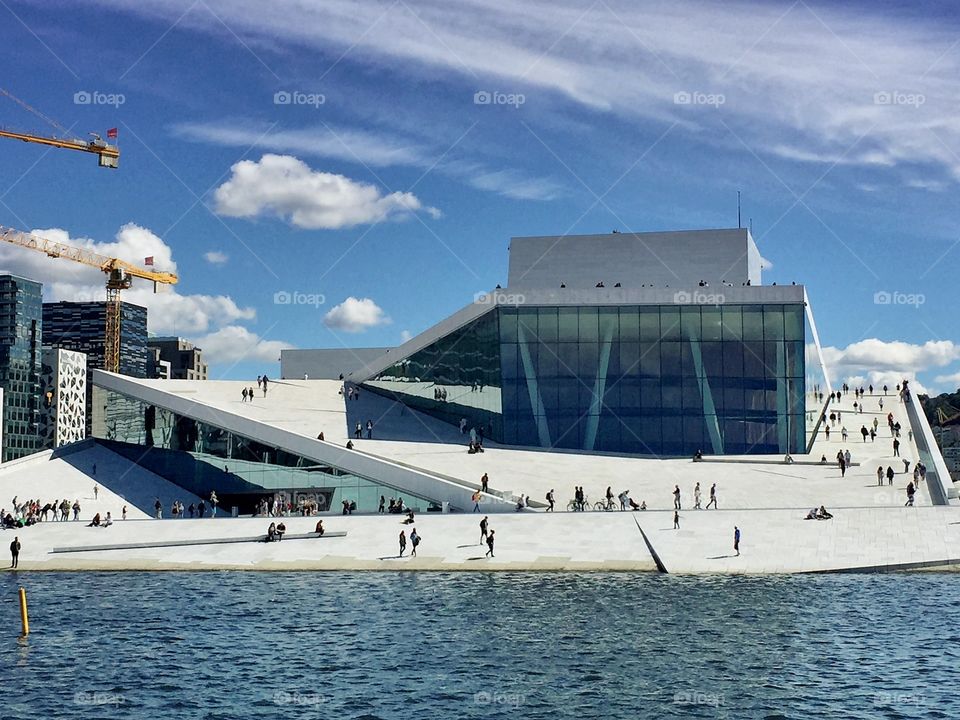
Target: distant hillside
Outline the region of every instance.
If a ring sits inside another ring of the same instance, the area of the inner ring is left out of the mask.
[[[932,398],[923,394],[919,396],[920,401],[926,416],[931,426],[939,424],[939,420],[937,416],[937,410],[942,409],[945,414],[949,417],[960,413],[960,388],[955,393],[944,393]],[[956,423],[960,423],[960,417],[953,420],[951,424]]]

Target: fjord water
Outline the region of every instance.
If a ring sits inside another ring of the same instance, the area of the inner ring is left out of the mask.
[[[4,718],[412,718],[420,720],[499,717],[536,718],[882,718],[960,718],[955,679],[958,651],[956,574],[931,574],[732,577],[688,577],[619,573],[307,573],[231,572],[82,573],[7,573],[2,580]],[[18,640],[17,585],[27,587],[33,633]]]

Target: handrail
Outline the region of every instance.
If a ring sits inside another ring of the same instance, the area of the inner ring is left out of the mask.
[[[947,467],[921,405],[915,393],[907,391],[904,403],[905,409],[920,456],[920,460],[927,466],[925,482],[933,505],[949,505],[949,490],[952,486],[952,480]]]

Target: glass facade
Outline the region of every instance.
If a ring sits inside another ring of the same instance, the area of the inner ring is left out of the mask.
[[[495,440],[514,445],[674,456],[691,455],[699,449],[708,454],[803,453],[807,446],[804,304],[766,304],[497,307],[471,324],[389,368],[364,385],[456,423],[463,417],[471,427],[481,427]]]
[[[3,406],[2,410],[3,436],[2,460],[7,461],[37,452],[43,446],[39,427],[40,417],[41,333],[42,316],[41,283],[3,274],[0,278],[0,386],[3,390]]]
[[[402,497],[404,505],[417,511],[426,511],[433,504],[428,500],[257,441],[96,386],[94,390],[93,434],[125,457],[204,499],[215,489],[224,507],[236,505],[242,513],[252,512],[258,500],[279,495],[297,505],[301,499],[315,502],[320,510],[339,512],[345,499],[356,504],[356,511],[376,513],[381,495],[388,499]]]

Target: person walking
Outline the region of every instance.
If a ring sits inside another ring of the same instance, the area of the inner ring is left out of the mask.
[[[362,436],[362,427],[360,422],[357,422],[355,427],[354,434],[356,439],[360,439]]]
[[[545,512],[553,512],[555,504],[554,493],[554,489],[550,489],[546,495],[546,499],[549,504]]]
[[[673,491],[674,501],[674,506],[675,510],[681,509],[681,492],[678,485],[675,485],[675,490]]]
[[[10,550],[12,558],[11,568],[18,568],[18,560],[21,547],[18,537],[15,537],[10,546]]]
[[[488,491],[489,478],[487,473],[485,472],[481,478],[481,491],[486,494]]]
[[[673,526],[674,530],[679,529],[680,525],[679,520],[679,514],[678,510],[675,510],[674,515],[673,522]]]
[[[876,474],[878,482],[877,481],[878,486],[882,486],[883,483],[884,471],[882,466],[878,466]]]
[[[894,438],[893,443],[893,453],[894,457],[899,457],[900,455],[899,451],[900,443],[899,439]]]
[[[735,525],[734,536],[734,541],[733,546],[737,557],[741,556],[740,553],[739,547],[741,535],[740,529]]]
[[[710,494],[710,500],[705,508],[708,509],[713,505],[714,509],[718,509],[717,501],[716,488],[716,483],[711,485]]]
[[[155,514],[155,519],[162,519],[162,504],[157,497],[154,504]]]
[[[211,508],[211,517],[215,518],[216,517],[219,501],[215,490],[212,490],[210,496],[209,501]]]
[[[701,491],[700,484],[701,483],[697,482],[694,489],[694,509],[701,509]]]
[[[97,484],[95,484],[93,489],[95,500],[99,499],[98,498],[99,488]]]
[[[417,548],[421,540],[421,536],[417,532],[415,526],[411,531],[410,537],[412,549],[411,550],[411,557],[415,557],[417,554]]]
[[[488,516],[484,516],[479,525],[480,527],[480,542],[479,544],[483,545],[486,540],[488,536],[488,526],[489,520]]]
[[[914,505],[915,488],[913,483],[911,480],[906,488],[907,502],[905,503],[905,507],[913,507]]]
[[[861,433],[864,444],[865,443],[869,432],[864,424],[861,428]]]
[[[372,439],[373,424],[371,420],[369,418],[366,424],[367,438],[368,439]]]
[[[888,466],[886,471],[886,475],[888,480],[888,485],[893,485],[894,473],[892,466]]]
[[[479,500],[480,502],[481,495],[480,491],[475,491],[471,498],[474,503],[474,507],[473,512],[478,514],[480,511]]]
[[[485,556],[494,557],[494,542],[495,544],[494,535],[494,530],[490,529],[487,539],[488,550]]]
[[[403,557],[405,550],[406,550],[407,540],[405,533],[402,529],[399,534],[399,557]]]

